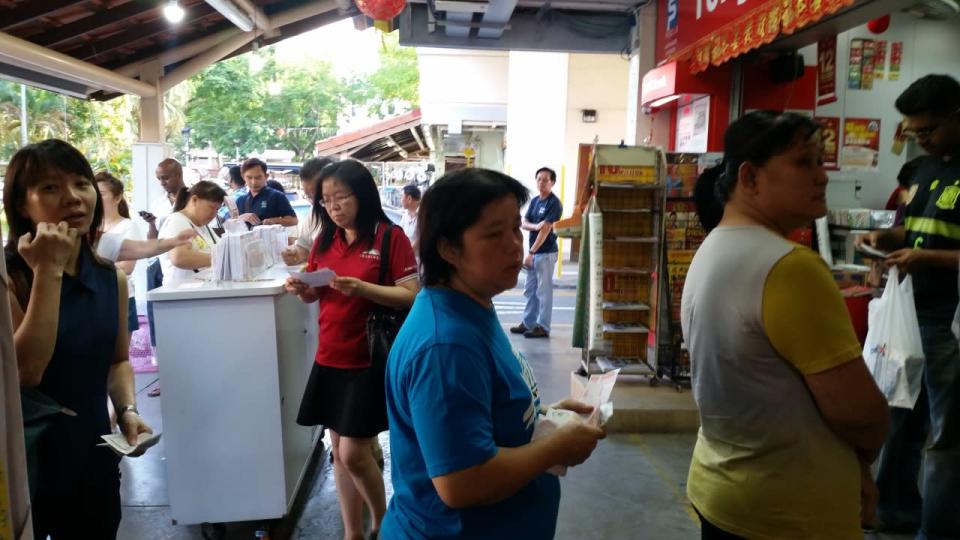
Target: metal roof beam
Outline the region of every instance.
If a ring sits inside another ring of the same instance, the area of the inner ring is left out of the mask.
[[[99,11],[74,22],[63,25],[37,35],[30,37],[30,41],[42,46],[52,47],[85,34],[126,19],[140,16],[152,10],[157,10],[157,5],[149,4],[136,1],[132,1],[119,7]]]
[[[75,49],[67,49],[63,51],[72,56],[85,60],[98,57],[116,49],[124,48],[134,42],[166,33],[172,32],[173,28],[165,19],[161,18],[145,24],[133,23],[125,30],[104,39],[95,41]],[[218,14],[214,9],[206,4],[198,4],[187,9],[185,18],[181,26],[192,24],[212,15]]]
[[[21,3],[15,8],[0,11],[0,31],[5,31],[11,28],[23,25],[53,14],[58,11],[77,5],[84,4],[86,0],[48,0],[44,1],[36,0],[31,0]]]

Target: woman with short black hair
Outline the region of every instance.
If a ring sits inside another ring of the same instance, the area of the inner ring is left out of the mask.
[[[554,537],[560,494],[558,478],[546,471],[556,465],[574,466],[587,459],[604,433],[600,428],[573,421],[542,438],[531,440],[541,409],[541,398],[533,372],[523,355],[515,352],[497,317],[492,298],[516,285],[524,254],[520,208],[528,199],[528,192],[517,180],[497,172],[480,169],[465,169],[445,175],[424,193],[419,212],[421,274],[425,284],[393,346],[387,366],[387,392],[394,492],[381,535],[383,539],[500,538],[550,539]],[[593,408],[568,400],[553,406],[587,414]]]

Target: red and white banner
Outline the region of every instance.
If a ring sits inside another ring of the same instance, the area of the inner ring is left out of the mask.
[[[836,90],[836,47],[837,43],[836,36],[820,41],[817,48],[818,56],[818,78],[817,105],[822,106],[837,101]]]

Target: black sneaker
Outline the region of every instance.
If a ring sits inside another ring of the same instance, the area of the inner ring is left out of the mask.
[[[510,328],[510,332],[516,334],[524,334],[528,332],[528,330],[522,322],[518,325]]]
[[[525,338],[549,338],[549,333],[542,326],[538,326],[534,329],[523,333]]]

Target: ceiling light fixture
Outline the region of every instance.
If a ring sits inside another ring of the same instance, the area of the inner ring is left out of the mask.
[[[252,49],[248,57],[248,66],[250,73],[255,75],[261,72],[265,65],[265,59],[260,55],[259,48],[259,43],[255,40],[252,45]]]
[[[184,19],[185,13],[182,7],[181,8],[176,0],[171,0],[163,7],[163,14],[168,21],[173,24],[178,24]]]

